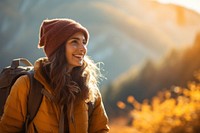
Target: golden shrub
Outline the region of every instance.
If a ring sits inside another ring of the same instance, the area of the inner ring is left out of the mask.
[[[136,130],[140,133],[196,133],[200,131],[200,84],[198,83],[193,82],[189,83],[187,88],[175,87],[173,87],[172,91],[166,91],[160,92],[157,96],[153,97],[150,103],[146,102],[140,103],[135,100],[133,96],[129,96],[127,99],[128,102],[132,104],[135,108],[131,111],[131,115],[133,119],[131,127]]]

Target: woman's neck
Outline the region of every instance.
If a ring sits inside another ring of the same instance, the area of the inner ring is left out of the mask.
[[[73,68],[74,67],[71,67],[67,66],[66,70],[66,74],[69,74],[70,75]]]

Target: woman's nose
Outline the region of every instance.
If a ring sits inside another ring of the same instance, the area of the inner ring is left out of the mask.
[[[79,50],[82,52],[86,53],[87,51],[87,46],[85,44],[81,44]]]

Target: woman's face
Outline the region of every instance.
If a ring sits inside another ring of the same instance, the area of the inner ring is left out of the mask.
[[[82,32],[78,32],[76,33],[70,37],[66,43],[65,48],[66,53],[65,51],[65,53],[68,64],[68,68],[71,69],[78,66],[82,66],[84,58],[85,54],[86,56],[87,51],[87,47],[86,40],[83,33]]]

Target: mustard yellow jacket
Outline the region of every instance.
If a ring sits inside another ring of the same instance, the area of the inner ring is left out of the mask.
[[[23,127],[24,123],[26,119],[27,109],[27,100],[29,92],[30,84],[29,77],[27,75],[19,77],[14,85],[6,102],[4,110],[4,113],[1,118],[0,125],[0,133],[16,133],[21,131]],[[80,98],[77,98],[74,104],[74,111],[73,113],[74,117],[73,121],[69,117],[69,113],[67,117],[68,121],[69,131],[71,133],[105,133],[109,132],[108,119],[103,105],[101,96],[99,90],[95,90],[97,91],[97,95],[95,99],[93,111],[91,115],[90,120],[88,120],[88,106],[86,102]],[[28,133],[34,133],[36,129],[38,133],[59,133],[59,123],[61,111],[61,107],[53,102],[51,102],[49,98],[44,95],[38,112],[33,120],[28,127]],[[50,93],[52,93],[52,89],[46,81],[41,73],[40,66],[43,60],[39,60],[34,64],[35,73],[34,77],[43,84],[44,88]]]

